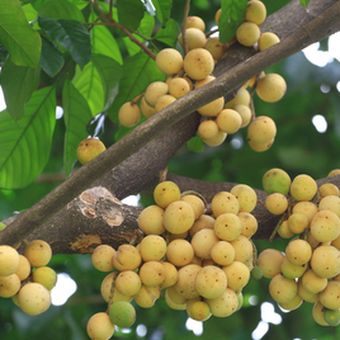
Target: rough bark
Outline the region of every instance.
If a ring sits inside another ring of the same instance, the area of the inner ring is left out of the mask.
[[[171,127],[174,136],[180,131],[173,129],[172,125],[190,115],[198,107],[222,95],[230,94],[234,89],[252,76],[266,67],[312,43],[340,29],[340,3],[336,1],[311,1],[308,12],[301,8],[296,0],[269,18],[265,26],[270,28],[282,38],[281,43],[265,51],[251,56],[255,52],[236,45],[228,51],[226,56],[217,68],[217,72],[223,74],[214,81],[200,89],[194,91],[167,108],[137,128],[123,139],[112,146],[96,160],[80,169],[75,176],[71,177],[26,212],[22,214],[1,233],[0,243],[9,242],[15,234],[19,238],[25,238],[36,229],[44,225],[49,218],[64,206],[65,202],[69,201],[95,182],[100,183],[105,183],[107,177],[111,182],[111,188],[114,193],[119,181],[125,195],[132,193],[123,188],[128,182],[126,177],[133,168],[121,167],[120,176],[110,176],[108,171],[129,158],[133,155],[137,157],[138,153],[143,155],[142,159],[147,162],[149,153],[143,153],[146,143],[156,137],[163,131]],[[139,185],[130,186],[130,190],[139,191],[145,184],[150,182],[150,178],[154,179],[155,173],[151,171],[145,175],[146,179]],[[139,173],[144,180],[144,176],[137,163],[138,168],[133,174],[134,179],[138,178]],[[159,156],[166,151],[167,147],[157,151]],[[98,180],[98,174],[102,174],[103,178]]]

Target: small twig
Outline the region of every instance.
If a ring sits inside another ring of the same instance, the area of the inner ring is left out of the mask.
[[[186,23],[187,19],[190,9],[190,0],[186,0],[185,2],[184,9],[184,13],[182,25],[182,39],[184,55],[187,54],[188,50],[187,47],[185,34],[186,30]]]
[[[112,14],[113,4],[113,0],[109,0],[109,14],[110,18],[112,18]]]

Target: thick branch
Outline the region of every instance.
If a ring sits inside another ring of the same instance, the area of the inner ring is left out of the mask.
[[[143,148],[147,142],[185,117],[190,115],[196,109],[206,103],[220,96],[230,94],[234,89],[252,76],[266,67],[312,43],[340,29],[340,1],[311,1],[308,13],[301,10],[297,0],[282,10],[274,14],[270,20],[273,30],[282,37],[281,43],[267,50],[257,54],[245,60],[248,56],[243,52],[245,48],[230,49],[228,53],[235,62],[231,63],[228,56],[222,63],[226,66],[220,66],[217,70],[222,70],[223,74],[214,81],[178,100],[137,128],[123,139],[112,146],[95,160],[88,165],[81,168],[76,175],[67,180],[30,209],[18,217],[4,232],[3,239],[8,239],[10,233],[17,233],[26,238],[35,228],[39,228],[47,219],[63,207],[65,202],[69,201],[95,182],[99,174],[107,176],[107,172]],[[279,29],[275,29],[275,18]],[[294,31],[290,31],[290,27],[294,27]]]

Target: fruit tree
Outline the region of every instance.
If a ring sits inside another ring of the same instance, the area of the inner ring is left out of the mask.
[[[32,339],[49,333],[50,338],[91,339],[127,338],[170,339],[278,338],[282,339],[305,338],[331,339],[340,337],[340,165],[339,157],[340,27],[340,2],[335,0],[262,0],[0,0],[0,107],[0,339]]]

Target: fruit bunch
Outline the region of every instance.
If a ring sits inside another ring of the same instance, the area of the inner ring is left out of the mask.
[[[149,84],[144,93],[133,100],[123,104],[118,113],[119,122],[122,126],[131,127],[135,125],[140,121],[141,113],[147,118],[157,113],[178,99],[194,89],[199,88],[216,79],[212,74],[216,63],[224,54],[227,46],[220,42],[218,37],[209,37],[204,33],[206,25],[200,17],[190,16],[186,18],[184,38],[180,35],[178,39],[181,43],[185,42],[184,51],[184,58],[178,50],[171,48],[165,48],[156,54],[156,62],[159,69],[167,75],[166,81],[156,81]],[[217,146],[222,144],[228,135],[234,134],[244,127],[248,127],[248,138],[249,145],[253,150],[260,152],[268,150],[273,143],[277,132],[275,123],[269,116],[260,116],[256,117],[252,103],[252,94],[254,89],[262,100],[272,103],[281,99],[286,91],[286,82],[278,73],[267,74],[263,72],[258,76],[254,77],[238,90],[233,99],[226,103],[223,96],[212,101],[197,109],[202,118],[197,131],[198,136],[209,146]],[[262,1],[250,0],[248,6],[245,17],[247,21],[240,25],[236,34],[238,42],[249,47],[257,45],[261,51],[279,42],[279,38],[275,34],[268,32],[261,34],[258,26],[266,19],[266,9]],[[216,21],[219,22],[221,10],[216,13]],[[247,89],[250,85],[251,94]]]
[[[258,265],[262,272],[264,277],[271,279],[269,286],[269,292],[272,298],[283,308],[287,310],[296,310],[304,301],[314,304],[312,315],[315,321],[322,326],[337,326],[340,322],[340,192],[338,187],[330,183],[323,184],[318,187],[317,182],[311,177],[305,174],[296,176],[292,181],[287,173],[280,169],[271,169],[263,176],[263,187],[268,194],[265,204],[269,212],[279,215],[284,214],[278,226],[277,232],[283,239],[290,239],[283,253],[274,249],[267,249],[260,253],[258,259]],[[289,205],[286,195],[290,193]],[[336,170],[328,175],[337,174]]]
[[[164,292],[165,301],[170,308],[177,310],[185,310],[192,319],[203,321],[213,316],[226,317],[237,311],[242,305],[242,290],[248,282],[253,265],[253,245],[250,239],[257,230],[257,220],[251,213],[256,206],[257,198],[256,192],[247,185],[235,185],[230,192],[224,191],[217,193],[212,199],[209,209],[202,198],[191,192],[182,193],[174,182],[165,181],[158,184],[154,190],[154,199],[156,204],[146,207],[138,217],[138,225],[145,235],[138,245],[124,244],[115,249],[108,245],[100,245],[93,251],[92,262],[95,268],[104,272],[111,272],[104,279],[101,286],[101,295],[108,304],[108,311],[96,317],[106,321],[95,323],[93,317],[89,320],[88,333],[92,339],[97,338],[104,322],[111,326],[107,329],[113,332],[113,325],[124,327],[131,326],[135,319],[135,312],[131,302],[142,308],[151,308]],[[123,304],[125,308],[116,308],[117,303]]]
[[[7,245],[0,245],[0,297],[5,298],[12,298],[15,304],[25,313],[32,316],[40,314],[47,310],[51,304],[50,291],[54,286],[57,280],[57,276],[54,270],[47,266],[52,256],[52,250],[48,243],[42,240],[32,240],[26,247],[23,255],[19,254],[16,249]]]

